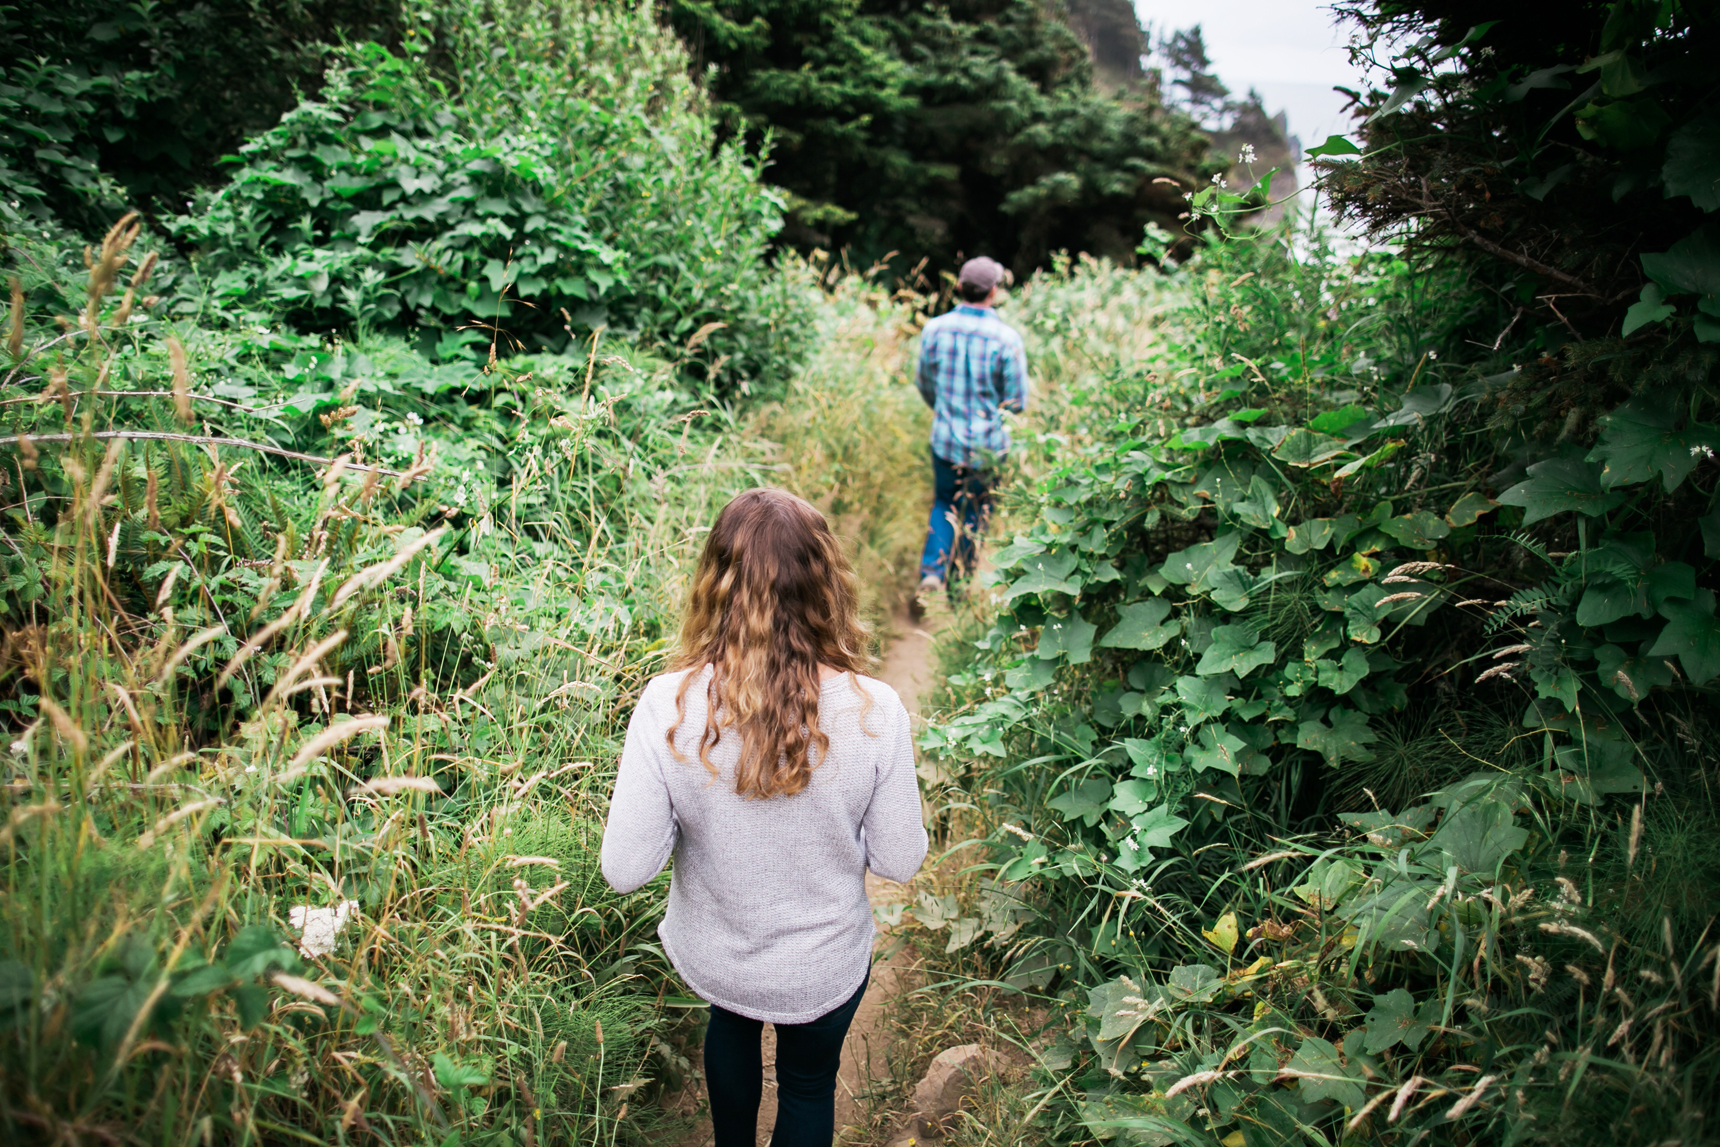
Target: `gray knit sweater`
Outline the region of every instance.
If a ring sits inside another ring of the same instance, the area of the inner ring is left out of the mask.
[[[706,667],[688,689],[676,744],[684,760],[675,760],[664,739],[675,720],[675,695],[683,673],[662,675],[648,682],[629,726],[601,851],[603,876],[616,891],[626,893],[646,884],[674,856],[667,911],[658,931],[670,959],[694,993],[735,1013],[773,1023],[804,1023],[831,1011],[851,996],[868,974],[875,930],[863,880],[867,868],[888,879],[905,882],[919,870],[927,850],[907,712],[892,688],[872,678],[837,676],[822,684],[818,721],[831,740],[806,789],[791,797],[763,800],[740,797],[733,789],[740,739],[730,730],[710,753],[721,774],[714,781],[695,753],[706,719]],[[870,697],[869,712],[854,686],[855,679]]]

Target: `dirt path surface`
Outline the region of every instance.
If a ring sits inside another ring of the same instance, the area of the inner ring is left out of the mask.
[[[873,1147],[874,1139],[867,1132],[868,1093],[873,1081],[888,1077],[888,1035],[883,1024],[885,1003],[895,991],[895,969],[890,958],[875,961],[871,981],[853,1022],[846,1041],[837,1086],[835,1118],[838,1143],[846,1147]],[[879,677],[897,691],[918,729],[921,695],[931,684],[935,670],[932,633],[904,614],[894,619],[895,634],[883,662]],[[757,1147],[767,1147],[776,1115],[775,1030],[767,1024],[762,1038],[765,1082],[758,1123]],[[874,906],[907,900],[905,887],[867,873],[866,882],[869,899]],[[681,1140],[679,1147],[710,1147],[712,1135],[708,1121],[699,1130]],[[879,937],[879,951],[887,950],[888,934]]]

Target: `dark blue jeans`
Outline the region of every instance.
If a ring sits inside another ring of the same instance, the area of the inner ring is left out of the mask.
[[[934,497],[920,569],[920,577],[933,576],[950,581],[953,574],[973,569],[976,551],[975,539],[983,533],[991,506],[994,476],[991,470],[953,464],[933,453]],[[955,569],[950,569],[953,557]]]
[[[834,1097],[843,1041],[868,984],[865,980],[846,1002],[823,1016],[803,1024],[776,1024],[778,1112],[771,1141],[773,1147],[830,1147],[834,1136]],[[761,1041],[763,1022],[744,1017],[712,1004],[704,1045],[704,1065],[714,1130],[714,1147],[754,1147],[763,1076]]]

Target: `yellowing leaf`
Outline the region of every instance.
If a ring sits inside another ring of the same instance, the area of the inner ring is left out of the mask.
[[[1228,954],[1234,951],[1239,936],[1236,916],[1234,912],[1227,912],[1219,918],[1212,930],[1202,929],[1202,936]]]

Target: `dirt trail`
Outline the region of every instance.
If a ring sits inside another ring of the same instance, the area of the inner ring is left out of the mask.
[[[847,1037],[838,1080],[836,1103],[837,1142],[845,1147],[874,1147],[865,1133],[867,1094],[873,1080],[887,1076],[888,1035],[883,1026],[883,1008],[895,989],[895,970],[891,959],[880,959],[873,965],[871,981]],[[894,620],[895,639],[889,646],[879,676],[898,693],[918,728],[921,696],[931,683],[935,672],[932,634],[904,614]],[[765,1083],[758,1124],[757,1147],[767,1147],[776,1116],[775,1029],[767,1024],[763,1037]],[[906,888],[868,873],[866,880],[869,899],[874,906],[906,900]],[[713,1137],[708,1123],[681,1141],[680,1147],[709,1147]],[[880,949],[887,941],[880,937]]]

